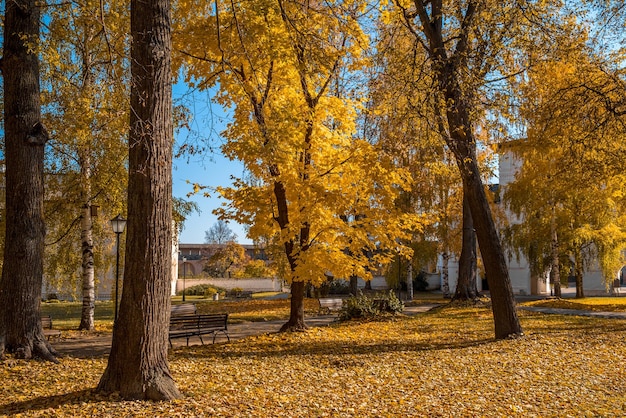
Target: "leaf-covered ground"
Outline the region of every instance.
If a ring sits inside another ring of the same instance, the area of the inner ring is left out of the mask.
[[[525,303],[527,305],[531,306],[570,309],[596,311],[613,312],[622,312],[626,311],[626,297],[590,297],[592,298],[570,299],[546,299]]]
[[[410,416],[475,417],[541,417],[626,416],[626,390],[625,351],[626,321],[540,314],[520,312],[526,337],[494,342],[490,311],[483,308],[447,308],[431,313],[380,322],[346,323],[289,335],[275,334],[250,338],[231,343],[180,348],[170,352],[171,369],[185,398],[176,401],[156,403],[120,401],[115,395],[103,396],[92,391],[104,369],[106,359],[81,360],[66,358],[58,365],[9,359],[0,364],[0,414],[28,416],[92,416],[105,417],[130,416],[283,417],[387,417]]]

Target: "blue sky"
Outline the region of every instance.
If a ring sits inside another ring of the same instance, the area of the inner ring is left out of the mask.
[[[214,103],[212,91],[194,91],[188,88],[184,83],[180,82],[173,87],[173,96],[175,105],[183,103],[189,110],[189,129],[182,129],[175,133],[176,142],[175,151],[184,143],[207,147],[209,151],[193,156],[185,155],[179,158],[175,158],[173,164],[173,196],[196,202],[201,213],[193,212],[185,222],[183,230],[179,238],[180,243],[203,243],[206,231],[217,221],[217,217],[211,212],[222,204],[224,200],[218,198],[217,193],[211,193],[211,197],[204,197],[202,192],[198,194],[187,197],[193,190],[193,183],[198,183],[210,187],[232,185],[231,176],[241,177],[244,170],[243,165],[237,161],[230,161],[221,154],[219,146],[223,141],[219,134],[225,127],[229,120],[227,112],[218,105]],[[249,244],[253,242],[247,238],[243,226],[229,221],[229,226],[236,235],[239,243]]]
[[[212,214],[213,209],[219,207],[224,200],[218,198],[216,194],[212,192],[210,198],[205,197],[200,193],[187,198],[187,196],[193,189],[192,184],[187,184],[187,181],[200,183],[207,186],[231,185],[230,175],[240,176],[243,172],[243,164],[230,161],[218,153],[212,153],[210,158],[194,159],[189,162],[185,159],[178,159],[174,160],[173,179],[173,195],[177,197],[196,202],[202,213],[192,213],[184,224],[184,228],[179,238],[180,243],[203,243],[206,231],[217,221],[217,217]],[[229,226],[237,236],[237,242],[248,244],[252,242],[246,236],[243,226],[230,222]]]

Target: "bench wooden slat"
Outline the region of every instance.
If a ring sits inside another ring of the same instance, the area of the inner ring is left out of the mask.
[[[319,300],[320,308],[320,312],[328,313],[334,311],[338,311],[342,309],[343,305],[343,299],[339,298],[320,298]]]
[[[170,312],[171,316],[176,316],[193,315],[197,314],[197,309],[195,304],[189,303],[182,303],[184,304],[172,305],[171,308]]]
[[[219,332],[223,333],[230,342],[230,339],[227,328],[228,313],[223,314],[203,314],[195,315],[173,316],[170,319],[170,327],[169,332],[170,346],[172,346],[171,340],[175,338],[186,338],[189,346],[189,337],[198,336],[204,345],[202,335],[213,335],[213,344]]]
[[[52,319],[50,315],[42,315],[41,317],[41,321],[44,334],[44,336],[48,339],[50,339],[50,337],[56,337],[61,335],[61,331],[53,329],[52,323]]]

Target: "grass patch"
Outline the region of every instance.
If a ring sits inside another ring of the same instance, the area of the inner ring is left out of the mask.
[[[52,316],[53,328],[61,330],[76,330],[80,324],[82,306],[82,302],[59,302],[55,303],[41,303],[41,314]],[[94,323],[97,331],[112,331],[112,327],[114,315],[114,301],[96,301],[94,312]]]
[[[197,308],[200,313],[216,313],[225,312],[229,313],[229,322],[240,322],[249,321],[253,322],[279,320],[288,318],[290,310],[290,299],[262,300],[254,298],[249,300],[233,301],[226,300],[216,301],[200,301],[196,304]],[[317,299],[310,299],[306,298],[304,302],[305,315],[314,315],[318,313],[319,309],[319,303]]]
[[[170,402],[121,401],[115,394],[105,396],[92,392],[106,366],[106,358],[86,359],[63,358],[58,365],[40,362],[7,359],[0,367],[0,414],[28,416],[180,416],[365,417],[423,416],[466,417],[483,416],[492,417],[623,416],[626,412],[626,373],[621,365],[626,360],[622,344],[626,335],[626,321],[519,312],[526,337],[494,342],[492,316],[486,307],[451,307],[430,313],[380,322],[346,322],[323,328],[314,328],[304,333],[264,335],[222,344],[176,348],[170,352],[170,368],[185,398]]]

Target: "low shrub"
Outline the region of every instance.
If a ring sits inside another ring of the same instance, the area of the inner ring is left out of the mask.
[[[226,294],[226,290],[222,288],[214,286],[210,284],[199,284],[186,288],[185,293],[188,296],[201,296],[205,298],[212,298],[214,294],[219,294],[223,298]],[[177,292],[177,295],[182,295],[182,290]]]
[[[210,286],[205,290],[204,294],[204,298],[213,298],[214,294],[219,294],[220,299],[221,298],[225,297],[226,293],[227,292],[223,289],[217,287],[211,286]]]
[[[352,296],[346,300],[342,309],[339,315],[339,319],[343,321],[355,318],[373,318],[390,314],[402,313],[405,305],[399,300],[394,292],[391,290],[387,293],[381,293],[370,296],[364,295],[360,290],[358,296]]]

